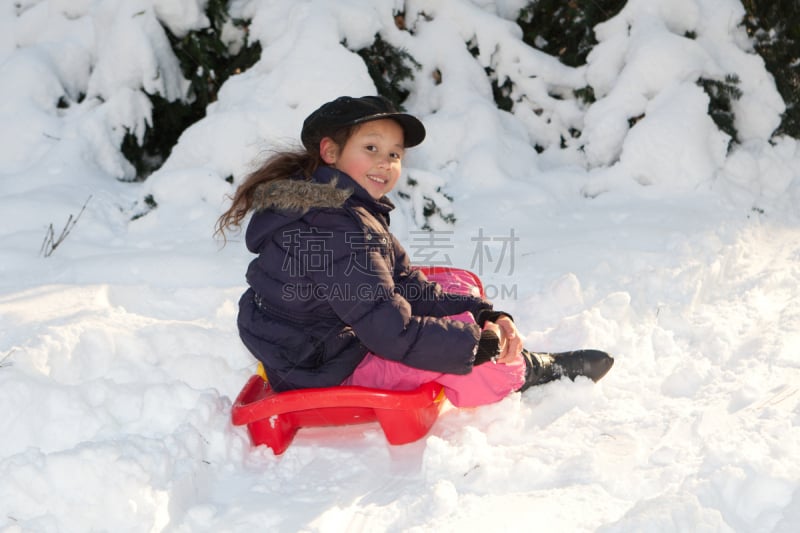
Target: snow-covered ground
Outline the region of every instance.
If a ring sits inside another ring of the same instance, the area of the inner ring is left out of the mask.
[[[249,34],[264,46],[260,63],[226,83],[207,117],[187,130],[165,165],[145,182],[125,183],[133,172],[117,150],[125,128],[142,135],[150,106],[140,89],[179,96],[186,87],[158,20],[178,34],[204,25],[203,0],[19,0],[0,3],[0,422],[0,530],[4,532],[165,531],[799,531],[800,520],[800,144],[789,137],[768,142],[784,105],[738,24],[743,10],[738,0],[631,0],[621,14],[596,28],[599,43],[584,68],[572,69],[523,45],[513,20],[522,0],[405,1],[407,33],[392,24],[397,1],[234,0],[233,12],[253,20]],[[236,306],[249,256],[237,234],[224,246],[211,233],[232,189],[270,146],[296,141],[303,117],[338,94],[375,94],[362,60],[348,50],[368,46],[377,32],[421,63],[405,106],[427,123],[429,138],[406,160],[406,173],[420,185],[405,187],[393,220],[394,230],[419,262],[445,262],[480,273],[497,307],[512,313],[532,350],[598,347],[616,354],[616,366],[601,383],[559,381],[478,409],[446,409],[426,439],[391,448],[376,424],[302,431],[283,456],[250,445],[246,430],[230,424],[231,402],[256,367],[235,329]],[[694,80],[738,74],[743,97],[734,105],[742,144],[727,152],[727,140],[707,115],[708,98]],[[496,110],[484,70],[487,66],[515,81],[518,105],[512,114]],[[457,218],[454,226],[432,217],[433,234],[419,233],[426,194]],[[47,258],[39,251],[51,223],[56,236],[81,213],[70,233]],[[590,82],[598,100],[588,108],[565,96]],[[584,135],[561,148],[560,137],[572,127]],[[475,59],[463,43],[472,40],[481,51]],[[148,195],[159,205],[148,212]]]

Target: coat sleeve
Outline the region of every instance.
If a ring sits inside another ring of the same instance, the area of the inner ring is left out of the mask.
[[[475,296],[445,292],[439,284],[428,280],[423,272],[412,269],[406,251],[398,241],[392,236],[395,253],[395,276],[397,290],[410,302],[414,314],[433,316],[447,316],[469,311],[476,317],[480,311],[486,309],[491,310],[493,306],[488,300]]]
[[[415,313],[410,302],[405,298],[394,280],[393,243],[379,234],[372,237],[369,231],[351,226],[351,231],[331,231],[329,241],[331,262],[326,269],[313,270],[312,275],[316,295],[325,299],[341,320],[352,328],[362,343],[371,351],[381,356],[416,368],[454,374],[465,374],[471,372],[480,335],[480,328],[476,325],[446,318]]]

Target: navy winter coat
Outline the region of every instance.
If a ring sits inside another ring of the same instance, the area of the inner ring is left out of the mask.
[[[479,326],[443,318],[449,315],[492,308],[490,303],[479,298],[444,293],[439,285],[428,281],[422,273],[411,269],[406,252],[389,232],[389,213],[394,207],[388,199],[375,200],[349,176],[329,167],[320,167],[311,182],[304,179],[276,180],[259,185],[254,201],[255,212],[247,228],[246,241],[249,250],[259,255],[248,267],[247,278],[250,287],[241,298],[238,324],[242,341],[263,364],[273,389],[280,390],[338,385],[352,373],[368,351],[413,367],[452,374],[465,374],[471,371],[480,334]]]

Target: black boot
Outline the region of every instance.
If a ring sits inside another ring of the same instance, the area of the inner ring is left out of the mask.
[[[597,350],[581,350],[558,353],[536,353],[523,349],[522,353],[526,363],[526,373],[525,382],[519,390],[523,392],[532,386],[539,385],[565,377],[573,380],[579,376],[585,376],[596,382],[606,375],[613,365],[615,359],[605,352]]]

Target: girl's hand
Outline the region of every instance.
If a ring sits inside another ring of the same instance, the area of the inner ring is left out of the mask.
[[[494,325],[500,330],[499,336],[500,340],[501,353],[498,357],[497,362],[507,364],[515,363],[521,358],[522,344],[522,340],[514,323],[508,316],[500,316]]]
[[[495,362],[510,364],[517,362],[521,357],[522,345],[522,340],[516,327],[512,320],[506,316],[502,316],[495,322],[486,321],[482,330],[489,330],[495,333],[500,340],[500,353]]]
[[[486,321],[483,326],[482,330],[486,330],[494,332],[500,340],[501,346],[503,342],[503,334],[501,329],[499,325],[493,322]]]

